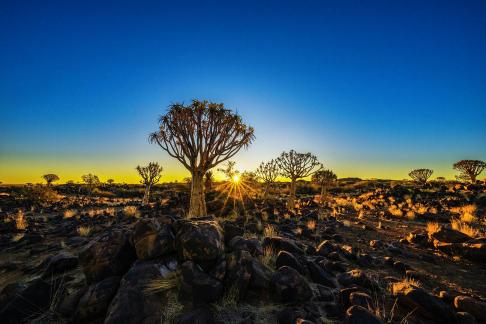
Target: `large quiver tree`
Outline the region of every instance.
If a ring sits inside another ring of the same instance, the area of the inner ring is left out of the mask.
[[[461,180],[469,181],[475,183],[478,175],[486,168],[486,163],[482,161],[478,160],[462,160],[453,164],[453,169],[460,171],[460,175],[457,178]]]
[[[313,174],[311,180],[315,183],[320,186],[321,191],[320,192],[320,203],[322,204],[327,193],[327,190],[331,184],[337,180],[337,176],[333,171],[326,169],[320,169]]]
[[[193,100],[189,106],[177,103],[170,106],[167,113],[160,118],[158,131],[151,134],[149,138],[150,142],[156,143],[172,157],[177,159],[191,174],[192,178],[191,185],[191,194],[188,218],[206,215],[206,208],[203,179],[206,172],[221,163],[231,158],[243,147],[247,147],[254,139],[254,129],[244,124],[240,116],[227,109],[221,104],[204,101]]]
[[[283,152],[279,158],[277,159],[277,163],[280,169],[281,175],[291,180],[290,193],[288,201],[288,208],[294,209],[295,205],[296,189],[296,183],[298,179],[304,178],[312,175],[315,171],[319,170],[322,166],[318,161],[317,157],[310,153],[298,153],[293,150],[289,152]]]
[[[55,174],[46,174],[41,177],[46,181],[47,185],[48,186],[49,186],[54,182],[59,180],[61,178]]]
[[[425,169],[417,169],[410,171],[408,175],[415,181],[420,184],[426,184],[428,180],[433,173],[433,170],[423,168]]]
[[[142,167],[137,165],[136,169],[141,177],[140,183],[145,184],[145,189],[144,196],[142,201],[142,205],[148,205],[150,197],[150,192],[153,185],[159,182],[163,168],[156,162],[151,162],[146,166]]]

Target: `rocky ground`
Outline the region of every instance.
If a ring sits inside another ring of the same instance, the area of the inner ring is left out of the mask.
[[[159,203],[140,208],[138,201],[107,199],[102,203],[96,200],[77,205],[75,198],[70,204],[20,212],[7,203],[2,209],[3,222],[0,227],[0,323],[7,323],[303,323],[486,323],[486,241],[484,229],[485,186],[437,186],[433,188],[412,188],[399,186],[355,187],[331,192],[332,199],[322,208],[309,196],[303,195],[294,213],[284,207],[283,198],[264,202],[256,198],[242,211],[188,220],[183,219],[180,205],[186,203],[187,197],[170,196]],[[450,219],[457,219],[471,228],[451,226]],[[208,210],[219,210],[219,202],[211,201]]]

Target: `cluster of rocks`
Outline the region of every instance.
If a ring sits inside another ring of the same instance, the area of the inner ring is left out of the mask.
[[[171,320],[177,323],[222,323],[220,316],[211,306],[231,296],[237,304],[254,305],[257,310],[263,305],[277,304],[273,317],[280,323],[323,323],[329,318],[350,323],[381,323],[384,319],[380,296],[387,294],[387,287],[383,287],[360,268],[372,265],[389,266],[408,272],[409,267],[391,258],[377,260],[350,247],[339,243],[339,238],[332,233],[332,227],[339,224],[329,221],[325,236],[333,239],[325,240],[316,245],[303,243],[288,236],[273,236],[264,238],[248,237],[241,223],[229,221],[220,223],[215,218],[209,217],[187,220],[167,216],[140,218],[135,224],[115,227],[105,231],[90,241],[82,242],[77,253],[61,252],[45,260],[39,267],[42,274],[28,284],[9,284],[0,293],[0,317],[3,323],[17,323],[44,316],[44,322],[48,322],[48,316],[56,316],[67,322],[78,323],[159,323]],[[392,293],[402,307],[404,316],[413,310],[413,318],[426,321],[468,323],[484,320],[486,304],[468,296],[451,296],[447,293],[437,296],[411,284],[395,282],[392,287]],[[166,311],[172,291],[177,291],[177,298],[181,305],[180,314],[171,319]],[[258,315],[256,311],[246,313],[241,323],[254,323]],[[81,267],[83,274],[81,281],[69,274]],[[374,246],[379,247],[381,242],[375,241]],[[283,221],[282,228],[288,226]]]

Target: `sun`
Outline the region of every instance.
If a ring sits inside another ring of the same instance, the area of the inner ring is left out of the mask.
[[[238,184],[240,180],[240,176],[238,175],[234,175],[232,178],[233,183],[237,184],[237,182]]]

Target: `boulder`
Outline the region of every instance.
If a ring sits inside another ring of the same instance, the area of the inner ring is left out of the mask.
[[[176,237],[178,250],[181,257],[185,260],[190,260],[196,262],[214,261],[224,254],[224,239],[222,230],[216,221],[206,220],[192,220],[190,221],[185,221],[179,226]]]
[[[463,243],[461,247],[460,252],[468,259],[472,261],[484,263],[486,263],[486,239],[478,239],[467,243]]]
[[[168,290],[146,292],[151,283],[165,279],[175,277],[175,272],[177,268],[177,261],[170,259],[165,261],[136,261],[127,273],[122,278],[119,288],[108,309],[104,324],[133,323],[157,323],[164,322],[164,317],[163,312],[168,300]]]
[[[458,310],[463,311],[469,313],[474,316],[478,320],[486,322],[486,302],[481,302],[471,297],[467,296],[457,296],[454,300],[454,305]]]
[[[415,310],[414,314],[420,315],[424,317],[435,321],[439,323],[448,323],[454,316],[454,314],[447,304],[446,304],[437,297],[429,293],[421,288],[400,282],[392,284],[392,292],[394,296],[398,298],[398,302],[404,306],[412,310]]]
[[[333,275],[322,267],[314,262],[310,261],[307,264],[307,268],[309,272],[311,279],[315,282],[328,287],[335,288],[336,286],[336,281]]]
[[[98,320],[102,320],[104,319],[109,305],[116,293],[121,279],[118,275],[114,277],[110,277],[89,286],[86,291],[80,299],[74,316],[74,322],[77,323],[96,322]]]
[[[326,240],[322,242],[321,242],[317,248],[317,253],[323,256],[326,256],[332,252],[335,252],[336,250],[336,249],[335,245],[331,242],[327,240]]]
[[[347,272],[339,274],[337,277],[338,282],[342,285],[346,287],[352,286],[353,285],[357,285],[359,286],[368,288],[372,286],[372,284],[370,280],[362,270],[358,269],[354,269]]]
[[[222,296],[224,288],[222,282],[212,277],[203,271],[203,269],[195,263],[191,261],[187,261],[182,264],[181,300],[190,301],[195,306],[201,306],[215,301]]]
[[[372,309],[374,304],[373,301],[372,297],[366,293],[362,292],[352,292],[349,297],[349,301],[350,305],[362,306],[363,307],[367,309]]]
[[[202,324],[210,324],[215,323],[214,320],[213,315],[209,309],[204,307],[202,308],[198,308],[187,313],[182,314],[178,316],[174,319],[174,324],[195,324],[193,323]]]
[[[240,236],[236,236],[228,243],[230,250],[234,251],[241,250],[245,250],[251,253],[252,256],[256,256],[263,255],[263,250],[261,245],[258,239],[254,238],[246,239]]]
[[[252,273],[252,264],[254,260],[249,252],[245,250],[240,250],[226,255],[226,259],[227,269],[225,281],[225,286],[237,290],[239,294],[239,298],[245,296],[251,279]]]
[[[351,307],[347,309],[346,314],[345,323],[350,324],[382,324],[383,322],[377,317],[368,310],[365,308],[361,306],[351,306]]]
[[[136,222],[132,235],[132,238],[138,259],[142,260],[153,259],[175,251],[175,238],[170,225],[166,224],[167,225],[160,226],[159,222],[155,219],[141,219]]]
[[[278,253],[276,261],[276,267],[277,269],[283,266],[287,266],[292,268],[298,271],[300,274],[305,275],[305,269],[302,265],[293,254],[284,250],[283,250]]]
[[[92,241],[79,252],[79,262],[83,268],[88,283],[93,283],[112,276],[121,276],[128,270],[136,258],[135,250],[129,241],[128,235],[124,232],[120,230],[113,230],[107,232],[98,238]]]
[[[272,270],[260,262],[258,259],[254,258],[251,263],[251,271],[250,288],[258,290],[266,291],[269,287],[272,274]]]
[[[288,238],[280,237],[265,237],[262,243],[262,244],[264,248],[271,247],[276,251],[278,251],[283,250],[291,253],[295,255],[305,255],[304,250],[300,247],[298,245],[294,240]]]
[[[275,298],[279,301],[284,303],[289,302],[298,302],[307,301],[311,299],[313,295],[310,287],[305,278],[300,275],[296,270],[292,268],[287,266],[283,266],[273,273],[271,280],[271,289],[275,294]]]
[[[469,236],[459,231],[443,227],[441,229],[436,232],[429,234],[430,238],[441,242],[448,243],[463,243],[471,239]]]

